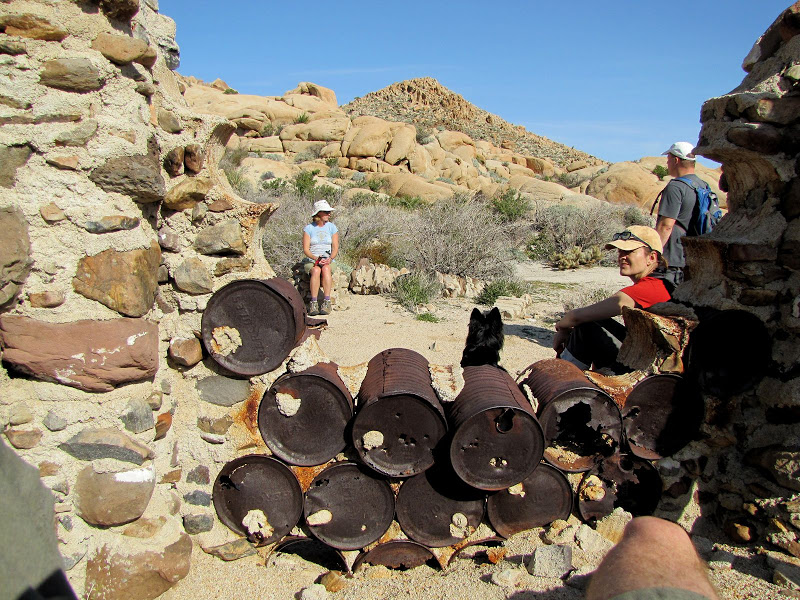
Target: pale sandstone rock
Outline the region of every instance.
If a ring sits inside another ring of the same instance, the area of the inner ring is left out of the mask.
[[[271,136],[269,137],[251,139],[245,142],[249,151],[252,152],[275,153],[283,153],[283,146],[279,136]]]
[[[294,90],[287,91],[285,95],[294,94],[307,94],[316,97],[325,102],[334,106],[338,106],[337,98],[334,91],[328,88],[309,82],[300,82]]]
[[[158,367],[158,325],[139,319],[117,319],[106,321],[87,320],[61,324],[45,323],[21,316],[3,315],[0,319],[0,337],[4,350],[3,360],[16,368],[37,378],[91,391],[108,391],[121,384],[153,377]]]
[[[291,140],[314,141],[321,141],[342,140],[350,127],[350,119],[344,116],[334,118],[316,119],[307,123],[300,123],[284,127],[279,136],[282,141]]]
[[[107,526],[119,525],[139,518],[144,513],[155,488],[155,471],[152,466],[129,470],[97,473],[91,465],[83,469],[78,476],[75,484],[74,497],[77,514],[92,525]]]
[[[92,43],[92,48],[98,51],[109,60],[114,63],[120,65],[128,64],[143,56],[148,49],[148,44],[144,40],[123,35],[119,35],[104,32],[99,34]]]
[[[384,160],[388,163],[394,165],[402,160],[407,159],[414,150],[416,143],[416,128],[411,125],[404,125],[394,133],[388,150]]]
[[[16,298],[29,274],[32,263],[30,256],[30,241],[28,233],[28,223],[20,210],[14,207],[0,208],[0,307]]]
[[[40,75],[40,82],[44,85],[62,90],[78,92],[90,92],[102,88],[105,82],[98,68],[89,59],[81,58],[57,58],[45,62]]]
[[[166,192],[164,199],[164,205],[171,210],[183,210],[194,207],[198,202],[203,202],[214,184],[211,179],[202,177],[188,177]]]
[[[614,163],[606,171],[595,176],[589,184],[586,190],[587,194],[610,202],[637,205],[648,209],[659,192],[667,183],[659,181],[657,177],[638,164],[629,162]]]
[[[350,157],[383,157],[392,137],[392,123],[375,117],[363,116],[352,120],[352,127],[345,139],[351,138],[346,150],[343,144],[343,155]]]
[[[26,14],[8,15],[0,16],[0,28],[4,28],[4,33],[9,36],[16,36],[39,40],[60,42],[67,37],[68,32],[61,29],[53,25],[45,18],[31,14],[25,13]]]

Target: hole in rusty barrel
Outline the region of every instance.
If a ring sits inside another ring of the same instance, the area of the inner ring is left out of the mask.
[[[661,497],[662,489],[662,481],[655,467],[648,461],[635,456],[618,454],[603,460],[584,475],[578,490],[578,507],[581,517],[586,521],[591,523],[608,515],[616,508],[620,507],[636,516],[651,515],[655,510]]]
[[[727,310],[708,314],[700,318],[700,322],[691,334],[687,351],[688,372],[704,392],[723,398],[741,393],[753,387],[766,371],[771,355],[771,341],[765,325],[757,316],[741,310]]]
[[[296,555],[307,561],[314,563],[329,570],[339,570],[345,572],[349,572],[347,562],[341,552],[313,538],[309,538],[300,536],[288,536],[277,544],[273,550],[273,554],[281,553]]]
[[[514,411],[510,410],[506,410],[495,419],[495,423],[497,431],[501,433],[509,433],[513,428]]]

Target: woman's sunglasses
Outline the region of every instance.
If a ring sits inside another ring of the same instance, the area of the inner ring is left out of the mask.
[[[650,248],[649,244],[629,231],[626,230],[622,232],[613,234],[612,241],[616,241],[621,240],[625,241],[633,239],[640,242],[646,246]]]

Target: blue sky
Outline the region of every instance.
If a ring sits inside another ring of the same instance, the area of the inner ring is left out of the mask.
[[[745,76],[740,64],[756,40],[791,2],[787,0],[696,0],[692,2],[653,2],[649,0],[619,0],[615,2],[515,0],[441,2],[409,0],[403,2],[315,1],[278,3],[264,0],[160,0],[160,12],[176,20],[182,62],[178,71],[210,82],[219,77],[243,94],[280,95],[302,81],[311,81],[335,90],[340,104],[404,79],[430,76],[474,104],[528,130],[614,162],[658,154],[678,139],[697,143],[700,128],[699,117],[702,101],[734,89]]]

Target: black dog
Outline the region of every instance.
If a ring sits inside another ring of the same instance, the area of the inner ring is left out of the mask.
[[[471,313],[465,347],[460,364],[462,367],[483,365],[488,364],[499,368],[500,352],[504,342],[503,323],[499,309],[495,307],[490,311],[482,312],[476,308]]]

